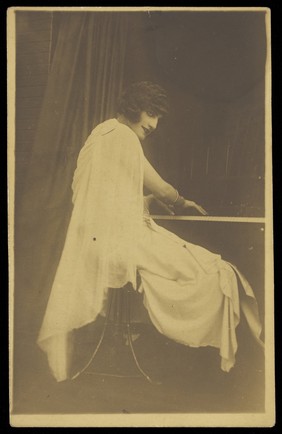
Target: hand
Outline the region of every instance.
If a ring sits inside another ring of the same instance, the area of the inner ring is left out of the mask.
[[[185,203],[180,207],[183,209],[193,208],[197,210],[200,214],[205,215],[209,214],[201,207],[201,206],[197,204],[193,201],[192,201],[185,199]]]
[[[171,208],[163,202],[155,197],[153,194],[150,194],[144,197],[144,201],[145,207],[149,210],[152,203],[153,202],[154,202],[168,214],[171,215],[175,215],[175,213],[172,208]]]
[[[173,209],[173,206],[170,206],[166,204],[160,200],[155,198],[155,201],[158,205],[159,206],[168,214],[171,215],[175,215],[175,213]]]

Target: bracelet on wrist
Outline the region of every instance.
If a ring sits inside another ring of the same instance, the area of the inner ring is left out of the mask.
[[[177,200],[174,204],[174,206],[181,207],[185,204],[185,198],[179,195],[178,199]]]
[[[170,208],[171,207],[175,207],[173,206],[179,207],[183,206],[185,204],[185,200],[184,197],[180,196],[179,191],[175,189],[176,194],[176,198],[173,201],[168,204]]]
[[[175,204],[178,200],[180,196],[178,190],[174,190],[176,191],[176,197],[174,201],[173,200],[172,204]]]

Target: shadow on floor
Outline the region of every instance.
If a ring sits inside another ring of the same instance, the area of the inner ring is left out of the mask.
[[[139,373],[135,365],[128,345],[122,345],[122,350],[117,353],[114,349],[113,336],[109,333],[97,356],[86,372],[95,370],[96,374],[84,373],[74,380],[58,383],[51,377],[45,356],[36,346],[34,336],[23,336],[17,340],[17,348],[15,352],[13,414],[36,414],[127,413],[244,413],[264,411],[264,356],[262,351],[244,329],[238,329],[239,350],[237,354],[235,367],[227,374],[220,369],[220,358],[218,350],[210,347],[190,348],[176,343],[159,334],[151,325],[135,325],[135,332],[140,335],[134,343],[134,347],[142,368],[155,380],[161,381],[161,384],[151,384],[143,377],[136,377]],[[73,373],[82,368],[89,359],[99,335],[100,326],[98,322],[87,327],[78,333],[76,339],[77,343],[73,366]],[[127,378],[112,376],[113,374],[133,376]]]

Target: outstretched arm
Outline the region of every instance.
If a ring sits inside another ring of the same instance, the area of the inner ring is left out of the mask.
[[[151,191],[156,198],[168,204],[173,204],[177,197],[177,190],[171,185],[164,180],[153,167],[144,156],[144,185],[147,189]]]
[[[178,194],[178,192],[172,185],[168,183],[162,178],[145,157],[144,158],[144,186],[153,193],[154,196],[159,200],[170,206],[180,209],[186,209],[191,207],[196,209],[200,214],[206,215],[207,213],[203,208],[192,201],[187,200]]]

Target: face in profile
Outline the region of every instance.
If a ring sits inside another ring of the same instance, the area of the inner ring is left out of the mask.
[[[128,126],[135,132],[138,138],[142,141],[157,128],[158,123],[160,116],[158,116],[150,112],[145,111],[141,111],[140,117],[139,121],[135,123],[129,122]]]

